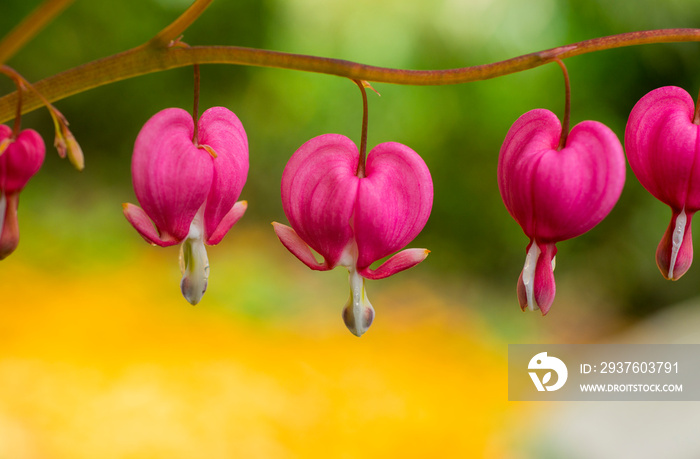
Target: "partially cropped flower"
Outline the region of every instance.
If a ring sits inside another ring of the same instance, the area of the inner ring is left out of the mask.
[[[691,220],[695,212],[700,209],[700,116],[695,107],[692,97],[681,87],[667,86],[651,91],[638,101],[632,110],[626,127],[625,146],[628,160],[634,173],[643,186],[659,200],[670,206],[672,213],[671,221],[656,251],[656,261],[661,272],[666,279],[677,280],[689,269],[693,258],[691,227]]]
[[[344,135],[326,134],[309,140],[294,153],[284,170],[281,188],[283,209],[292,227],[273,222],[276,234],[288,250],[312,270],[329,270],[341,265],[349,270],[350,297],[342,315],[348,329],[358,337],[365,333],[374,319],[374,310],[367,297],[364,279],[381,279],[411,267],[424,260],[429,251],[425,249],[408,249],[395,254],[376,269],[370,268],[373,263],[401,249],[418,235],[426,223],[432,207],[433,193],[432,180],[428,169],[421,157],[407,146],[392,142],[379,144],[368,153],[364,174],[358,175],[359,152],[357,146]],[[311,249],[323,256],[322,263],[317,261]]]
[[[36,174],[43,163],[45,155],[45,146],[43,140],[36,131],[29,129],[23,130],[13,139],[12,130],[6,125],[0,125],[0,177],[0,259],[4,259],[16,249],[19,241],[19,230],[17,216],[17,212],[20,193],[32,176]]]
[[[625,162],[622,147],[616,135],[603,124],[593,121],[585,121],[575,126],[569,134],[564,148],[558,149],[562,128],[559,119],[549,110],[537,109],[522,115],[511,127],[501,148],[498,169],[498,180],[501,196],[508,210],[530,239],[525,264],[519,279],[517,291],[521,308],[531,310],[540,309],[543,315],[547,314],[554,299],[556,288],[553,273],[557,242],[576,237],[590,230],[607,216],[619,198],[625,181]]]
[[[163,247],[181,243],[180,259],[183,275],[181,286],[183,295],[192,304],[198,303],[207,288],[209,265],[204,244],[217,245],[247,209],[246,201],[236,202],[246,181],[248,170],[248,145],[246,133],[236,115],[224,107],[213,107],[204,112],[198,122],[198,143],[193,143],[194,123],[190,114],[182,109],[174,108],[165,109],[153,116],[142,128],[136,140],[132,160],[132,176],[135,194],[142,207],[124,203],[124,215],[147,242]]]

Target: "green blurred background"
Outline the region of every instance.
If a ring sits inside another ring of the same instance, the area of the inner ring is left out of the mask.
[[[222,104],[235,112],[245,125],[250,145],[250,175],[241,197],[249,202],[248,212],[221,246],[211,248],[212,269],[209,291],[198,308],[191,308],[179,297],[176,252],[148,247],[122,217],[121,202],[136,202],[131,186],[130,159],[135,137],[147,118],[165,107],[191,108],[192,74],[190,67],[151,74],[87,91],[58,102],[86,156],[86,170],[78,173],[50,147],[53,136],[51,119],[43,109],[24,115],[23,126],[37,129],[47,142],[47,162],[23,193],[19,217],[22,239],[18,251],[0,265],[3,287],[13,293],[0,304],[11,315],[0,328],[5,338],[5,363],[22,354],[53,362],[49,349],[62,335],[47,323],[40,336],[32,334],[31,322],[45,313],[86,340],[65,348],[64,359],[84,358],[81,346],[98,346],[104,332],[110,353],[122,346],[120,326],[139,324],[139,319],[110,323],[119,310],[147,306],[150,333],[140,325],[124,333],[144,346],[155,362],[176,359],[143,336],[159,337],[179,352],[184,345],[171,329],[174,322],[193,320],[205,336],[216,336],[200,320],[233,326],[232,333],[261,337],[237,344],[218,338],[237,354],[240,345],[253,346],[257,361],[285,365],[268,339],[282,348],[301,339],[294,357],[318,370],[320,380],[340,385],[322,357],[316,362],[310,355],[329,344],[324,339],[349,340],[330,347],[354,366],[353,352],[392,373],[386,384],[401,393],[402,387],[467,396],[451,412],[454,400],[414,399],[426,410],[387,418],[395,433],[394,447],[422,432],[441,445],[456,430],[468,410],[498,418],[505,411],[505,343],[614,341],[677,304],[698,297],[700,269],[694,266],[679,282],[664,281],[655,264],[653,253],[671,217],[669,209],[645,192],[629,169],[621,200],[606,220],[588,234],[557,245],[557,297],[548,317],[520,313],[514,291],[528,241],[506,210],[497,191],[496,172],[499,148],[511,124],[528,109],[548,108],[561,116],[565,99],[561,70],[554,64],[497,79],[441,88],[373,84],[382,97],[370,93],[369,147],[385,141],[403,142],[422,155],[432,172],[435,188],[434,208],[427,226],[410,246],[431,249],[430,257],[418,267],[369,286],[378,321],[357,346],[338,318],[347,294],[344,272],[313,273],[287,253],[274,236],[270,221],[285,221],[279,198],[280,179],[287,159],[307,139],[327,132],[341,133],[359,142],[362,103],[354,83],[337,77],[284,70],[222,65],[203,65],[200,109]],[[591,38],[639,30],[700,25],[700,10],[695,0],[654,1],[650,0],[425,0],[217,0],[183,35],[190,45],[238,45],[351,60],[367,64],[408,69],[443,69],[488,63]],[[78,0],[7,63],[32,81],[144,43],[179,15],[190,3],[183,0],[127,0],[94,2]],[[605,51],[567,59],[572,88],[572,124],[591,118],[607,124],[622,139],[627,116],[637,100],[656,87],[676,84],[697,95],[700,48],[696,43],[651,45]],[[527,456],[520,437],[508,429],[535,409],[521,404],[508,404],[517,421],[490,418],[479,426],[497,434],[486,446],[463,449],[475,457],[548,457],[538,453]],[[501,360],[488,376],[497,385],[488,393],[465,395],[464,388],[479,387],[479,375],[469,376],[469,364],[493,354]],[[6,32],[37,5],[37,1],[2,0],[0,33]],[[302,447],[283,438],[272,443],[262,421],[258,436],[283,449],[259,449],[260,457],[307,457]],[[14,89],[8,79],[0,80],[1,95]],[[16,279],[23,279],[31,292],[14,289]],[[407,369],[429,365],[422,377]],[[290,390],[278,368],[274,380]],[[387,346],[393,351],[374,357],[378,346]],[[321,440],[349,432],[331,429]],[[341,400],[344,386],[327,399]],[[443,369],[430,366],[437,354]],[[407,428],[398,419],[418,421]],[[351,417],[333,420],[344,427]],[[126,352],[140,363],[136,349]],[[102,360],[95,354],[86,366]],[[190,339],[196,336],[174,327]]]

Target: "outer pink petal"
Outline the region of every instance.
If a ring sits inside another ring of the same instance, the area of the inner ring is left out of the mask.
[[[426,249],[407,249],[398,253],[390,258],[382,264],[375,270],[369,268],[359,269],[358,272],[362,277],[375,280],[385,278],[414,266],[423,261],[428,255],[430,251]]]
[[[215,228],[215,229],[209,238],[205,239],[208,245],[215,245],[219,243],[227,233],[243,215],[247,208],[247,201],[240,201],[235,203],[229,212],[220,221],[219,226]]]
[[[625,148],[630,165],[636,176],[643,186],[658,199],[672,207],[676,211],[684,209],[695,211],[700,209],[700,144],[700,126],[693,124],[694,104],[692,97],[680,87],[667,86],[652,91],[639,100],[632,110],[626,127],[625,138]]]
[[[166,235],[166,239],[162,239],[154,227],[147,214],[139,207],[129,203],[125,203],[123,206],[123,211],[126,218],[139,233],[148,243],[164,247],[173,245],[178,243],[180,241],[170,236]]]
[[[212,107],[204,112],[199,119],[199,144],[211,146],[218,156],[212,160],[214,168],[211,188],[207,198],[204,216],[205,233],[207,239],[211,239],[222,221],[231,210],[239,196],[246,182],[249,166],[248,143],[245,131],[240,121],[234,113],[224,107]]]
[[[42,138],[36,131],[29,129],[25,129],[20,132],[15,140],[10,143],[0,157],[0,188],[7,193],[17,192],[22,190],[33,175],[35,175],[41,167],[43,163],[45,155],[45,146]],[[5,125],[0,125],[0,140],[6,139],[12,135],[11,129]]]
[[[393,142],[379,144],[368,153],[366,167],[366,176],[360,181],[354,219],[354,225],[359,254],[357,264],[358,269],[362,270],[368,268],[370,264],[402,248],[417,236],[425,225],[431,212],[433,197],[433,187],[430,173],[424,161],[415,151],[404,145]]]
[[[549,110],[537,109],[528,112],[519,117],[509,130],[500,150],[498,168],[498,183],[500,192],[505,205],[512,217],[519,223],[526,235],[534,238],[535,230],[534,209],[532,177],[536,174],[538,162],[543,152],[557,148],[561,132],[561,124],[558,118]]]
[[[547,110],[538,109],[527,113],[518,119],[509,132],[501,149],[498,174],[500,192],[507,208],[529,237],[544,242],[559,241],[575,237],[589,230],[597,224],[608,214],[619,198],[624,184],[625,174],[624,156],[620,142],[612,131],[602,124],[594,121],[585,121],[572,128],[564,149],[557,151],[561,128],[560,122],[555,115]]]
[[[211,187],[213,172],[212,159],[208,152],[195,146],[192,141],[193,133],[193,123],[191,115],[182,109],[168,108],[156,114],[144,125],[136,139],[132,161],[132,176],[135,193],[143,209],[153,221],[165,240],[175,239],[180,241],[186,237],[195,214],[205,201]]]
[[[604,125],[595,121],[585,121],[573,127],[568,137],[565,148],[559,151],[551,150],[544,152],[538,164],[533,180],[534,217],[536,221],[536,231],[534,237],[540,242],[560,241],[578,236],[590,230],[607,216],[619,199],[625,180],[625,160],[621,144],[616,135]]]
[[[356,198],[359,179],[355,174],[358,162],[359,152],[355,144],[345,136],[334,134],[326,134],[311,139],[301,146],[292,156],[284,170],[281,187],[281,193],[283,209],[292,227],[301,239],[323,256],[330,269],[337,265],[344,250],[351,241],[353,234],[350,224]]]
[[[326,262],[322,263],[318,263],[315,258],[309,247],[297,234],[291,227],[276,222],[272,222],[273,226],[275,232],[282,243],[288,250],[307,266],[313,270],[323,270],[321,271],[332,269]]]

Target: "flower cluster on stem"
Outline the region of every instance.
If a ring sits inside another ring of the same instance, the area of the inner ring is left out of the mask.
[[[374,320],[374,310],[366,294],[365,279],[382,279],[420,263],[429,254],[426,249],[401,249],[416,237],[429,219],[433,198],[432,178],[423,159],[409,147],[396,142],[380,143],[367,154],[367,81],[414,85],[455,84],[492,78],[556,62],[564,73],[566,94],[563,124],[550,110],[538,109],[525,113],[512,125],[501,147],[498,164],[498,186],[506,208],[529,238],[524,266],[517,283],[517,295],[522,309],[548,312],[555,298],[554,263],[558,243],[589,231],[607,216],[620,196],[625,179],[624,152],[616,135],[602,123],[586,120],[570,129],[570,81],[562,59],[594,51],[641,44],[680,41],[700,41],[700,29],[675,29],[634,32],[580,42],[490,64],[446,70],[403,70],[370,66],[341,60],[230,46],[192,47],[181,42],[179,36],[213,1],[195,0],[185,13],[143,45],[55,75],[33,85],[3,63],[72,0],[48,0],[0,42],[0,72],[15,80],[17,91],[0,99],[0,121],[16,118],[12,129],[0,124],[0,259],[15,250],[19,239],[17,212],[19,193],[42,165],[45,153],[44,142],[34,130],[20,130],[20,115],[42,104],[47,107],[55,125],[55,148],[79,170],[84,168],[83,154],[65,118],[50,102],[96,86],[155,71],[188,65],[195,67],[195,103],[191,114],[175,107],[162,110],[145,123],[135,142],[132,163],[133,186],[140,205],[124,204],[125,217],[148,243],[160,246],[181,245],[182,294],[192,304],[199,302],[208,285],[209,265],[205,245],[217,245],[245,211],[248,203],[238,200],[248,173],[248,140],[242,124],[233,112],[223,107],[212,107],[198,117],[199,63],[225,63],[283,68],[349,77],[361,88],[363,102],[363,120],[360,147],[342,134],[324,134],[307,141],[292,156],[284,171],[281,187],[282,205],[291,226],[273,223],[276,234],[287,249],[312,270],[328,270],[340,265],[349,270],[350,297],[341,316],[353,335],[362,336]],[[692,263],[691,219],[700,206],[700,108],[683,89],[670,86],[651,91],[633,107],[625,132],[626,155],[636,176],[648,191],[671,208],[673,217],[655,253],[658,267],[667,279],[678,280]],[[390,257],[374,269],[372,265],[385,257]]]

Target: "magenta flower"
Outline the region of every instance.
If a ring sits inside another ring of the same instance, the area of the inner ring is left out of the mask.
[[[638,101],[632,110],[626,127],[625,146],[629,163],[638,180],[655,197],[671,207],[672,219],[656,251],[656,260],[661,273],[668,279],[677,280],[689,269],[693,258],[691,227],[691,218],[700,207],[700,113],[696,111],[693,100],[687,92],[680,87],[668,86],[651,91]]]
[[[401,249],[418,235],[427,221],[432,207],[433,191],[432,180],[428,169],[421,157],[407,146],[393,142],[378,144],[367,156],[364,176],[358,176],[359,151],[356,145],[344,135],[327,134],[313,138],[300,147],[291,158],[283,173],[281,189],[283,209],[292,227],[273,222],[276,234],[287,249],[312,270],[329,270],[341,265],[349,270],[350,298],[343,312],[343,318],[349,330],[357,336],[361,336],[373,322],[374,312],[365,292],[364,280],[384,278],[411,267],[425,259],[429,251],[424,249],[408,249],[395,254],[376,269],[370,268],[371,264]],[[309,249],[313,249],[323,257],[323,262],[319,263]]]
[[[200,300],[207,287],[209,268],[205,245],[217,245],[247,209],[246,201],[236,202],[246,181],[248,169],[248,145],[246,133],[236,115],[224,107],[213,107],[204,112],[198,122],[198,142],[193,141],[194,123],[191,115],[182,109],[171,108],[160,111],[143,126],[136,140],[132,160],[132,175],[135,194],[142,207],[124,203],[124,212],[127,219],[148,243],[164,247],[181,243],[180,260],[183,275],[181,286],[184,297],[194,305]]]
[[[554,299],[556,287],[553,273],[557,242],[576,237],[590,230],[607,216],[619,198],[625,181],[625,162],[622,147],[615,134],[603,124],[593,121],[585,121],[575,126],[569,134],[564,148],[558,149],[562,128],[559,119],[549,110],[537,109],[522,115],[511,127],[501,148],[498,169],[498,180],[501,196],[509,212],[530,239],[525,264],[519,279],[517,291],[521,309],[540,309],[543,315],[547,314]]]
[[[20,193],[30,179],[40,169],[45,157],[45,146],[43,140],[36,131],[30,129],[22,130],[14,139],[11,129],[5,125],[0,125],[0,259],[4,259],[16,249],[19,241],[19,229],[17,217],[17,212]]]

